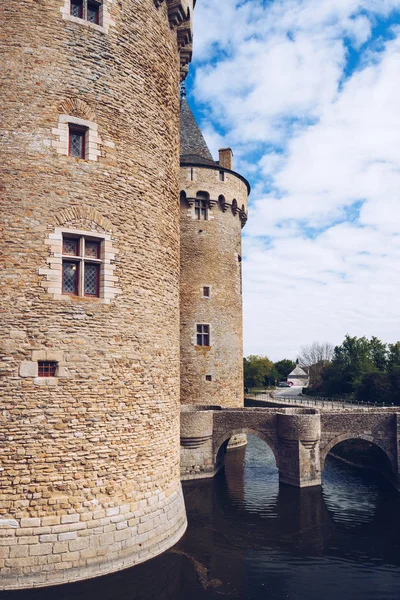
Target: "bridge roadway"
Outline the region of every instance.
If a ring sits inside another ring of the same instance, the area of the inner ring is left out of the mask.
[[[181,476],[183,480],[213,477],[224,464],[224,456],[229,440],[233,435],[244,433],[256,435],[266,442],[274,454],[279,472],[280,482],[299,487],[317,486],[321,484],[321,475],[327,454],[339,443],[346,440],[361,439],[371,443],[378,447],[386,458],[387,474],[396,488],[400,490],[400,407],[391,408],[327,407],[283,407],[224,409],[220,407],[187,405],[183,407],[181,413]]]

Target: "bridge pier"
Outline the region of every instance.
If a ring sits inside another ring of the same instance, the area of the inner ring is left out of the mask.
[[[279,445],[279,482],[302,488],[321,485],[320,446],[321,431],[320,416],[316,411],[304,409],[286,409],[285,413],[277,414],[277,422]]]

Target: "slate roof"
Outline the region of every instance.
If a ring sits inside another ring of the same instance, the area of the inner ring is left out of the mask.
[[[216,166],[217,164],[213,159],[209,149],[187,101],[185,97],[182,97],[180,103],[180,156],[181,162],[210,165]]]
[[[307,375],[303,369],[298,365],[297,365],[293,371],[288,375],[288,379],[290,377],[307,377]]]

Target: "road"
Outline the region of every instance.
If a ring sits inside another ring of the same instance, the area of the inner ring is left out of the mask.
[[[301,394],[303,389],[302,386],[293,386],[291,387],[279,388],[274,392],[274,396],[278,397],[281,396],[288,397],[297,396]]]

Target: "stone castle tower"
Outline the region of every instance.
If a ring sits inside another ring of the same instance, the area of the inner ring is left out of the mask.
[[[179,134],[179,64],[183,78],[191,55],[191,16],[194,0],[35,0],[31,2],[11,0],[1,3],[1,19],[6,56],[0,75],[3,80],[2,133],[4,153],[1,161],[3,192],[1,203],[1,305],[0,526],[3,543],[0,558],[0,588],[19,588],[62,583],[104,574],[138,563],[164,551],[178,540],[187,526],[179,474],[179,237],[179,166],[177,154]],[[221,306],[221,319],[234,308]]]
[[[247,221],[247,204],[250,187],[244,177],[232,170],[232,152],[230,148],[219,150],[219,162],[214,161],[183,93],[181,100],[181,260],[180,301],[181,311],[181,400],[183,404],[214,405],[225,407],[243,407],[243,378],[241,229]]]

